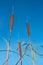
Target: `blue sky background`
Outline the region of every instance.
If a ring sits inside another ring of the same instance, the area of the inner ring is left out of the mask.
[[[14,6],[14,24],[13,28],[12,33],[11,43],[10,43],[14,51],[17,47],[18,43],[18,32],[19,34],[19,38],[21,42],[25,40],[27,40],[29,43],[29,40],[26,26],[26,22],[27,20],[30,25],[30,29],[31,33],[32,43],[36,44],[40,44],[38,43],[43,44],[43,0],[0,0],[0,35],[4,37],[8,40],[10,32],[10,18],[12,11],[12,6]],[[15,54],[15,55],[11,53],[10,56],[11,54],[11,59],[9,59],[9,65],[15,65],[15,63],[17,60],[19,56]],[[2,65],[2,62],[5,62],[3,61],[5,58],[6,57],[4,52],[2,53],[0,53],[0,65]],[[1,37],[0,39],[0,49],[4,49],[2,48],[6,49],[7,46],[5,45],[4,41],[2,41]],[[31,60],[31,59],[25,56],[25,59],[28,59],[25,61],[29,61],[29,62],[30,63],[26,64],[24,60],[23,61],[23,65],[27,65],[32,65],[31,61],[29,60]],[[43,59],[40,59],[40,57],[37,57],[37,59],[39,63],[39,65],[40,65],[40,62],[41,64]],[[43,65],[42,63],[41,65]]]

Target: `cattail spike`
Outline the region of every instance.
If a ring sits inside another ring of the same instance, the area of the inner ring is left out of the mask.
[[[10,20],[10,32],[12,32],[13,25],[14,21],[14,6],[12,6],[12,12]]]
[[[28,31],[28,36],[30,36],[30,24],[29,26],[28,22],[26,22],[26,26]]]
[[[22,57],[22,53],[20,41],[18,43],[18,48],[20,56],[21,57]],[[22,61],[21,60],[21,65],[22,65]]]

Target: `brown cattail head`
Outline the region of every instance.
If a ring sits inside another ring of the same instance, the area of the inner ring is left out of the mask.
[[[22,55],[21,45],[19,41],[18,43],[18,48],[20,55],[21,57]]]
[[[14,19],[14,14],[11,15],[10,24],[10,33],[12,30]]]
[[[6,65],[8,65],[8,58],[6,61]]]
[[[30,26],[27,21],[26,25],[28,32],[28,36],[30,36]]]

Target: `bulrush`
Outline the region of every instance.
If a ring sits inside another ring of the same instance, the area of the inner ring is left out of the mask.
[[[14,19],[14,14],[11,15],[10,24],[10,33],[12,31]]]

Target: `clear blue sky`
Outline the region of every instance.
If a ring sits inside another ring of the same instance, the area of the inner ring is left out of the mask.
[[[18,42],[18,32],[19,32],[19,38],[21,41],[26,40],[29,41],[29,38],[28,38],[27,28],[26,28],[26,21],[28,21],[28,23],[30,24],[31,36],[32,37],[32,43],[34,43],[34,44],[39,44],[40,43],[42,44],[43,43],[43,0],[0,0],[0,35],[6,38],[8,41],[9,33],[10,33],[10,17],[12,12],[12,6],[14,6],[14,26],[13,26],[13,31],[12,31],[12,39],[11,39],[11,45],[14,51],[17,48],[17,42]],[[13,62],[15,64],[15,61],[17,60],[17,55],[11,54],[11,56],[12,56],[11,59],[9,60],[9,63],[10,65],[13,65]],[[4,41],[2,41],[2,39],[0,38],[0,49],[3,49],[4,46],[4,49],[6,49],[6,46],[5,44]],[[0,53],[0,57],[1,57],[0,59],[1,61],[0,61],[0,65],[2,64],[2,61],[4,62],[3,60],[4,60],[4,58],[1,60],[2,57],[4,53],[2,54],[2,53]],[[41,59],[40,58],[38,59],[39,61],[38,62],[40,62],[39,65],[40,65],[41,62],[42,62],[43,59]],[[31,64],[32,65],[31,63],[31,61],[29,61],[29,60],[32,60],[30,58],[28,60],[30,64],[29,65]],[[23,65],[26,65],[25,61]],[[11,64],[10,64],[10,61],[12,61]],[[27,57],[25,59],[27,59]],[[12,59],[14,60],[12,61]],[[14,58],[13,55],[14,55]],[[2,55],[2,56],[1,56]],[[5,57],[5,56],[4,56]],[[40,59],[40,60],[39,59]],[[23,60],[24,61],[24,60]],[[41,60],[41,61],[40,60]]]

